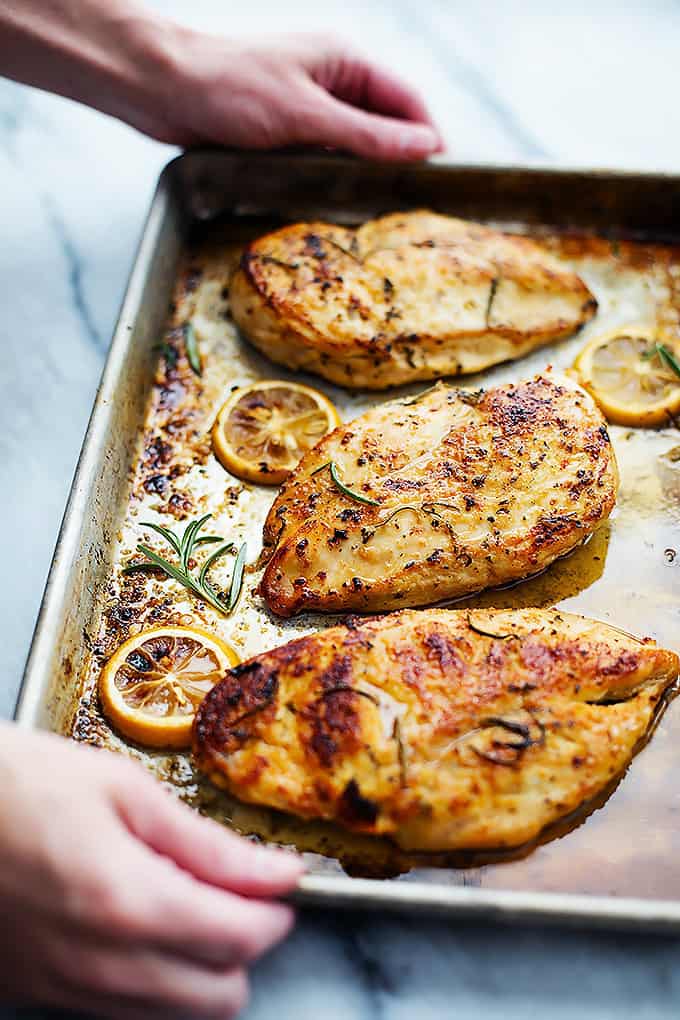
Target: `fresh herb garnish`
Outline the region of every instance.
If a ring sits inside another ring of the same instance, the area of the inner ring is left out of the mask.
[[[399,765],[400,769],[400,785],[406,788],[407,764],[406,750],[401,729],[401,723],[398,715],[394,720],[392,736],[395,740],[397,744]]]
[[[671,349],[662,343],[657,343],[655,346],[660,357],[677,376],[680,377],[680,364]]]
[[[424,513],[441,521],[444,526],[450,533],[455,540],[456,536],[450,523],[437,509],[438,506],[459,513],[457,506],[439,501],[433,501],[431,502],[424,502],[420,505],[410,504],[405,504],[396,508],[383,520],[371,526],[372,530],[364,529],[365,534],[364,539],[364,544],[372,538],[375,531],[391,522],[393,518],[405,511],[410,511],[418,513]]]
[[[422,504],[422,508],[425,512],[433,514],[436,516],[441,516],[435,508],[440,507],[459,513],[459,508],[452,504],[440,501],[432,501],[430,502],[426,502]]]
[[[473,391],[456,388],[456,395],[458,399],[471,406],[476,406],[485,395],[485,390],[481,387],[474,391]]]
[[[281,268],[289,269],[294,271],[299,269],[299,263],[295,262],[287,262],[270,255],[255,256],[266,265],[274,265]]]
[[[500,276],[495,276],[491,282],[487,304],[485,312],[485,325],[488,330],[489,327],[489,318],[491,313],[491,309],[499,286],[500,280]]]
[[[154,345],[154,350],[159,352],[164,357],[167,368],[171,370],[175,368],[178,358],[178,352],[172,345],[167,342],[161,342],[161,343]]]
[[[246,543],[241,544],[232,573],[229,592],[225,601],[209,583],[208,574],[210,569],[219,558],[234,548],[234,542],[225,542],[221,536],[198,534],[212,515],[207,514],[189,523],[180,538],[167,528],[150,522],[142,522],[142,526],[150,528],[167,541],[177,556],[179,563],[173,564],[156,553],[144,543],[138,543],[136,550],[146,556],[146,560],[132,563],[124,568],[123,573],[130,573],[140,570],[159,569],[225,615],[235,608],[242,588],[246,551]],[[204,561],[197,575],[191,572],[190,564],[195,550],[199,545],[221,543]]]
[[[671,369],[674,374],[680,377],[680,363],[670,348],[664,343],[655,342],[652,347],[642,354],[643,359],[648,360],[657,355],[662,362]]]
[[[373,530],[376,530],[390,523],[393,518],[404,511],[411,511],[418,512],[422,511],[423,507],[416,505],[405,504],[397,508],[390,513],[387,518],[373,525]]]
[[[531,720],[538,730],[536,735],[532,734],[531,725],[517,721],[498,717],[490,717],[482,721],[479,729],[496,728],[502,728],[512,735],[516,735],[520,740],[494,740],[492,747],[489,751],[471,745],[472,750],[480,757],[494,764],[506,766],[513,766],[518,762],[524,751],[531,747],[544,744],[545,740],[545,728],[540,721],[531,716]]]
[[[336,487],[347,496],[352,499],[363,504],[369,505],[378,506],[379,502],[354,491],[345,485],[339,477],[336,463],[333,461],[328,461],[311,473],[315,475],[328,468],[329,469],[331,478]]]
[[[433,385],[408,398],[402,399],[399,403],[403,406],[412,406],[436,390],[445,386],[440,382],[438,382]]]
[[[202,376],[202,364],[195,331],[192,322],[186,322],[183,328],[187,358],[192,369],[196,375]]]

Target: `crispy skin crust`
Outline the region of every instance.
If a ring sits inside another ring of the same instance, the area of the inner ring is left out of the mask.
[[[230,671],[202,702],[194,726],[194,753],[199,766],[216,784],[242,799],[312,818],[330,819],[356,831],[390,836],[404,849],[432,851],[514,847],[535,838],[547,826],[595,796],[624,769],[649,726],[662,693],[678,674],[678,656],[600,623],[554,610],[409,611],[335,627],[269,651]]]
[[[530,239],[502,234],[474,223],[422,211],[391,215],[365,224],[357,231],[322,223],[297,223],[251,242],[231,283],[230,304],[234,320],[253,344],[278,363],[312,372],[343,386],[380,389],[408,382],[473,372],[522,355],[540,345],[571,335],[594,315],[598,304],[581,279]]]
[[[285,617],[310,609],[326,612],[349,610],[373,611],[429,604],[520,579],[540,571],[585,540],[614,508],[618,479],[615,458],[602,415],[586,392],[548,377],[473,394],[440,384],[416,398],[400,399],[375,408],[334,431],[305,456],[281,489],[264,524],[264,546],[270,557],[259,588],[270,609]],[[335,461],[341,478],[351,490],[378,502],[377,506],[361,504],[339,491],[322,465]]]

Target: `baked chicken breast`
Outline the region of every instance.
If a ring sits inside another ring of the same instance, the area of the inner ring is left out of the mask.
[[[533,380],[472,393],[441,383],[417,397],[391,401],[336,429],[308,452],[285,482],[273,504],[264,526],[264,556],[270,555],[259,589],[271,610],[284,618],[309,609],[326,612],[349,610],[372,611],[423,605],[497,586],[535,574],[585,540],[614,507],[618,480],[616,464],[604,419],[589,395],[574,385],[539,376]]]
[[[329,819],[356,831],[390,836],[404,849],[428,851],[515,847],[535,838],[546,827],[594,797],[622,772],[649,726],[663,692],[678,674],[678,656],[603,624],[556,610],[454,611],[441,609],[403,612],[335,627],[266,652],[231,670],[201,703],[194,727],[194,754],[199,767],[219,786],[247,802],[267,805],[308,818]]]
[[[366,223],[357,231],[321,222],[292,224],[250,243],[231,282],[230,303],[233,318],[248,339],[273,360],[290,368],[307,370],[346,387],[381,389],[407,382],[475,372],[505,360],[514,359],[541,345],[571,335],[595,314],[597,302],[581,279],[531,239],[503,234],[475,223],[421,211],[395,214]]]

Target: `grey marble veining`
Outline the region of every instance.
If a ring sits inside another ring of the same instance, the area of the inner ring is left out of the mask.
[[[442,20],[448,21],[446,13],[432,5],[424,5],[414,0],[399,0],[398,8],[402,25],[426,43],[430,57],[441,67],[451,87],[458,89],[472,98],[479,111],[489,123],[500,129],[517,151],[517,156],[529,160],[546,160],[550,155],[540,141],[527,130],[513,108],[506,102],[503,92],[496,89],[483,65],[466,51],[465,40],[460,41],[460,31],[441,33]],[[454,23],[458,31],[460,26]]]
[[[0,520],[3,550],[1,712],[11,711],[68,489],[117,310],[157,173],[175,152],[81,106],[0,81],[0,178],[2,186],[0,426]],[[212,0],[168,0],[155,6],[198,27],[234,34],[327,29],[348,37],[416,83],[426,95],[456,159],[507,162],[542,160],[573,164],[680,170],[680,4],[666,0],[622,4],[604,0],[557,5],[525,0],[511,4],[493,0],[401,0],[378,2],[296,0],[238,5]],[[370,1020],[490,1020],[533,1016],[603,1020],[658,1020],[676,1015],[680,993],[680,941],[601,933],[522,930],[387,917],[315,913],[304,916],[291,939],[256,967],[247,1020]]]

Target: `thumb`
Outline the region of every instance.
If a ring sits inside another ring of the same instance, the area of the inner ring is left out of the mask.
[[[328,146],[348,150],[362,157],[389,160],[421,160],[439,150],[441,145],[439,135],[433,126],[376,114],[352,106],[334,97],[321,88],[316,88],[317,94],[311,111],[307,111],[304,119],[295,128],[296,140],[304,143]]]
[[[168,858],[202,882],[248,896],[265,897],[280,895],[294,888],[304,869],[301,859],[295,854],[258,845],[234,834],[218,823],[204,817],[178,801],[153,780],[140,783],[137,776],[134,790],[127,793],[119,791],[117,805],[120,816],[132,834],[152,849]]]

